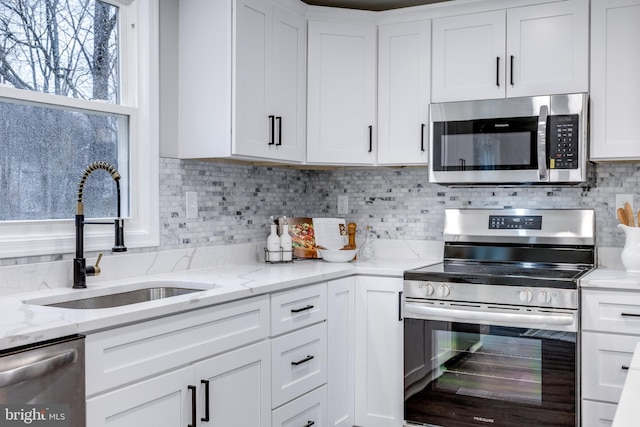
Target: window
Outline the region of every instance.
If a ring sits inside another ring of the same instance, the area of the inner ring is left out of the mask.
[[[0,0],[0,193],[3,201],[0,205],[0,257],[72,252],[74,245],[74,219],[78,182],[87,165],[99,160],[113,164],[121,174],[122,206],[127,247],[158,245],[158,147],[157,122],[158,0]],[[110,218],[116,216],[116,186],[108,174],[96,170],[89,179],[84,192],[85,215],[90,218]],[[85,228],[85,248],[89,250],[108,249],[112,244],[112,228],[92,226]]]

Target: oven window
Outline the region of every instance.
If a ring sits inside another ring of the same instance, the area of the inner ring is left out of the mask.
[[[540,405],[542,401],[542,341],[520,336],[489,334],[484,334],[478,331],[434,331],[434,345],[436,353],[443,356],[438,366],[438,378],[434,383],[434,389],[439,392],[478,397],[488,399],[509,401]]]
[[[532,329],[431,321],[405,318],[405,420],[413,424],[454,427],[459,426],[486,425],[511,427],[515,425],[538,426],[575,426],[576,394],[576,333]]]

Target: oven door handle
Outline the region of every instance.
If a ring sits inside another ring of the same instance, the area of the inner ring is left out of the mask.
[[[502,324],[508,324],[512,323],[525,324],[533,326],[548,325],[572,325],[575,321],[573,314],[564,314],[560,313],[550,314],[543,314],[502,313],[493,311],[467,310],[426,306],[417,304],[405,303],[405,318],[412,318],[414,314],[419,318],[428,320],[433,317],[443,318],[452,321],[460,322],[469,321],[498,322]]]

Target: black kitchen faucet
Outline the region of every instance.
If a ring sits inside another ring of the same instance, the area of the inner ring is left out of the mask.
[[[103,161],[100,161],[92,163],[86,168],[78,185],[76,214],[75,219],[76,242],[75,255],[73,266],[74,270],[74,280],[73,289],[80,289],[86,288],[86,276],[97,276],[100,272],[99,264],[103,254],[99,254],[98,258],[94,266],[86,266],[86,260],[83,254],[83,228],[85,224],[114,224],[115,228],[115,242],[111,252],[125,252],[127,249],[124,244],[124,224],[121,215],[120,185],[119,182],[121,177],[115,167],[108,163]],[[105,170],[109,173],[116,183],[117,191],[117,216],[114,221],[104,222],[92,222],[84,220],[84,213],[83,198],[84,186],[90,174],[99,169]]]

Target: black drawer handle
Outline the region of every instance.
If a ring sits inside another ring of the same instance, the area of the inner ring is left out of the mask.
[[[307,424],[306,424],[303,426],[301,427],[310,427],[316,424],[315,423],[314,421],[308,421]]]
[[[282,144],[282,118],[283,117],[279,116],[275,118],[278,124],[278,141],[276,144],[277,146],[281,146]]]
[[[621,367],[622,370],[629,370],[629,366],[623,365]]]
[[[196,427],[197,419],[197,414],[196,416],[197,411],[196,406],[197,405],[196,398],[196,387],[192,385],[189,385],[188,388],[191,392],[192,414],[191,419],[192,417],[192,423],[187,425],[189,426],[187,427]]]
[[[209,380],[201,380],[201,383],[204,384],[205,388],[205,416],[201,418],[201,421],[208,422],[210,421],[210,402],[209,395],[210,397],[209,386]]]
[[[424,152],[425,150],[424,141],[425,143],[424,138],[425,129],[426,125],[425,124],[421,124],[421,151]]]
[[[512,54],[510,57],[510,82],[511,86],[514,86],[514,57]]]
[[[500,87],[500,57],[496,57],[496,86],[499,87]]]
[[[305,358],[301,360],[297,361],[293,361],[290,363],[294,366],[297,366],[301,364],[309,361],[315,358],[314,357],[310,355]]]
[[[273,115],[269,115],[268,117],[270,124],[270,139],[268,143],[268,145],[275,145],[275,122],[274,124],[275,116]]]
[[[294,313],[298,313],[309,310],[314,308],[314,305],[308,305],[306,306],[301,308],[295,309],[291,309],[291,312]]]
[[[627,313],[623,312],[622,311],[621,316],[634,317],[640,317],[640,313]]]

